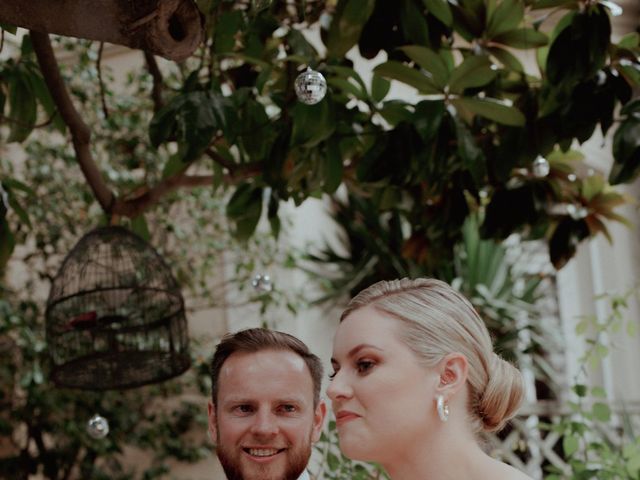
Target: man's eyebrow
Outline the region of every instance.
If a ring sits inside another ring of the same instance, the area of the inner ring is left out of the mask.
[[[358,345],[354,347],[348,352],[347,357],[350,358],[354,356],[360,351],[363,349],[367,348],[371,348],[379,351],[383,351],[384,350],[376,346],[369,344],[364,343]],[[332,357],[331,359],[331,363],[334,364],[339,364],[339,363],[336,359]]]

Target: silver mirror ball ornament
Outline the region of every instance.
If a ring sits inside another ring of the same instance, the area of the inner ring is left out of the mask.
[[[327,84],[324,76],[320,73],[313,70],[309,67],[296,78],[294,86],[297,97],[300,101],[308,105],[313,105],[321,101],[325,97],[327,90]]]
[[[108,435],[109,431],[109,425],[107,420],[103,417],[98,414],[94,414],[88,421],[86,427],[87,432],[92,438],[97,439],[103,439]]]
[[[267,293],[273,291],[273,285],[269,275],[267,274],[256,274],[252,281],[252,285],[255,290],[262,293]]]
[[[540,155],[538,155],[533,162],[532,169],[534,176],[538,178],[542,178],[548,176],[550,172],[550,165],[547,159]]]

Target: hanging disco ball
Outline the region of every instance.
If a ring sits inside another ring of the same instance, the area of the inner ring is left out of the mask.
[[[535,177],[539,178],[543,178],[549,175],[550,171],[550,165],[547,159],[541,155],[538,155],[533,162],[532,167],[532,171]]]
[[[267,274],[256,274],[252,280],[252,285],[255,290],[262,293],[267,293],[273,291],[273,285],[269,275]]]
[[[107,420],[103,417],[98,414],[94,414],[88,421],[86,427],[87,432],[92,438],[97,439],[103,439],[108,435],[109,431],[109,425]]]
[[[294,84],[297,97],[302,102],[308,105],[313,105],[321,101],[325,97],[327,90],[327,84],[324,76],[320,73],[309,68],[307,70],[299,75],[296,79]]]

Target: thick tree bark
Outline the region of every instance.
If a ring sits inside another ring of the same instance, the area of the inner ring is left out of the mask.
[[[107,42],[144,50],[172,60],[181,61],[191,55],[203,39],[203,28],[201,15],[193,0],[0,0],[0,22],[26,28],[30,30]]]

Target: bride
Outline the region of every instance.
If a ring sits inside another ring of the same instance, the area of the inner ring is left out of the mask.
[[[341,451],[349,458],[380,463],[393,480],[531,480],[528,476],[486,454],[478,442],[480,432],[499,431],[515,413],[523,398],[523,384],[520,372],[493,352],[491,340],[485,325],[468,300],[444,282],[432,279],[402,279],[374,284],[354,297],[343,314],[334,339],[332,380],[327,392],[333,405]]]

